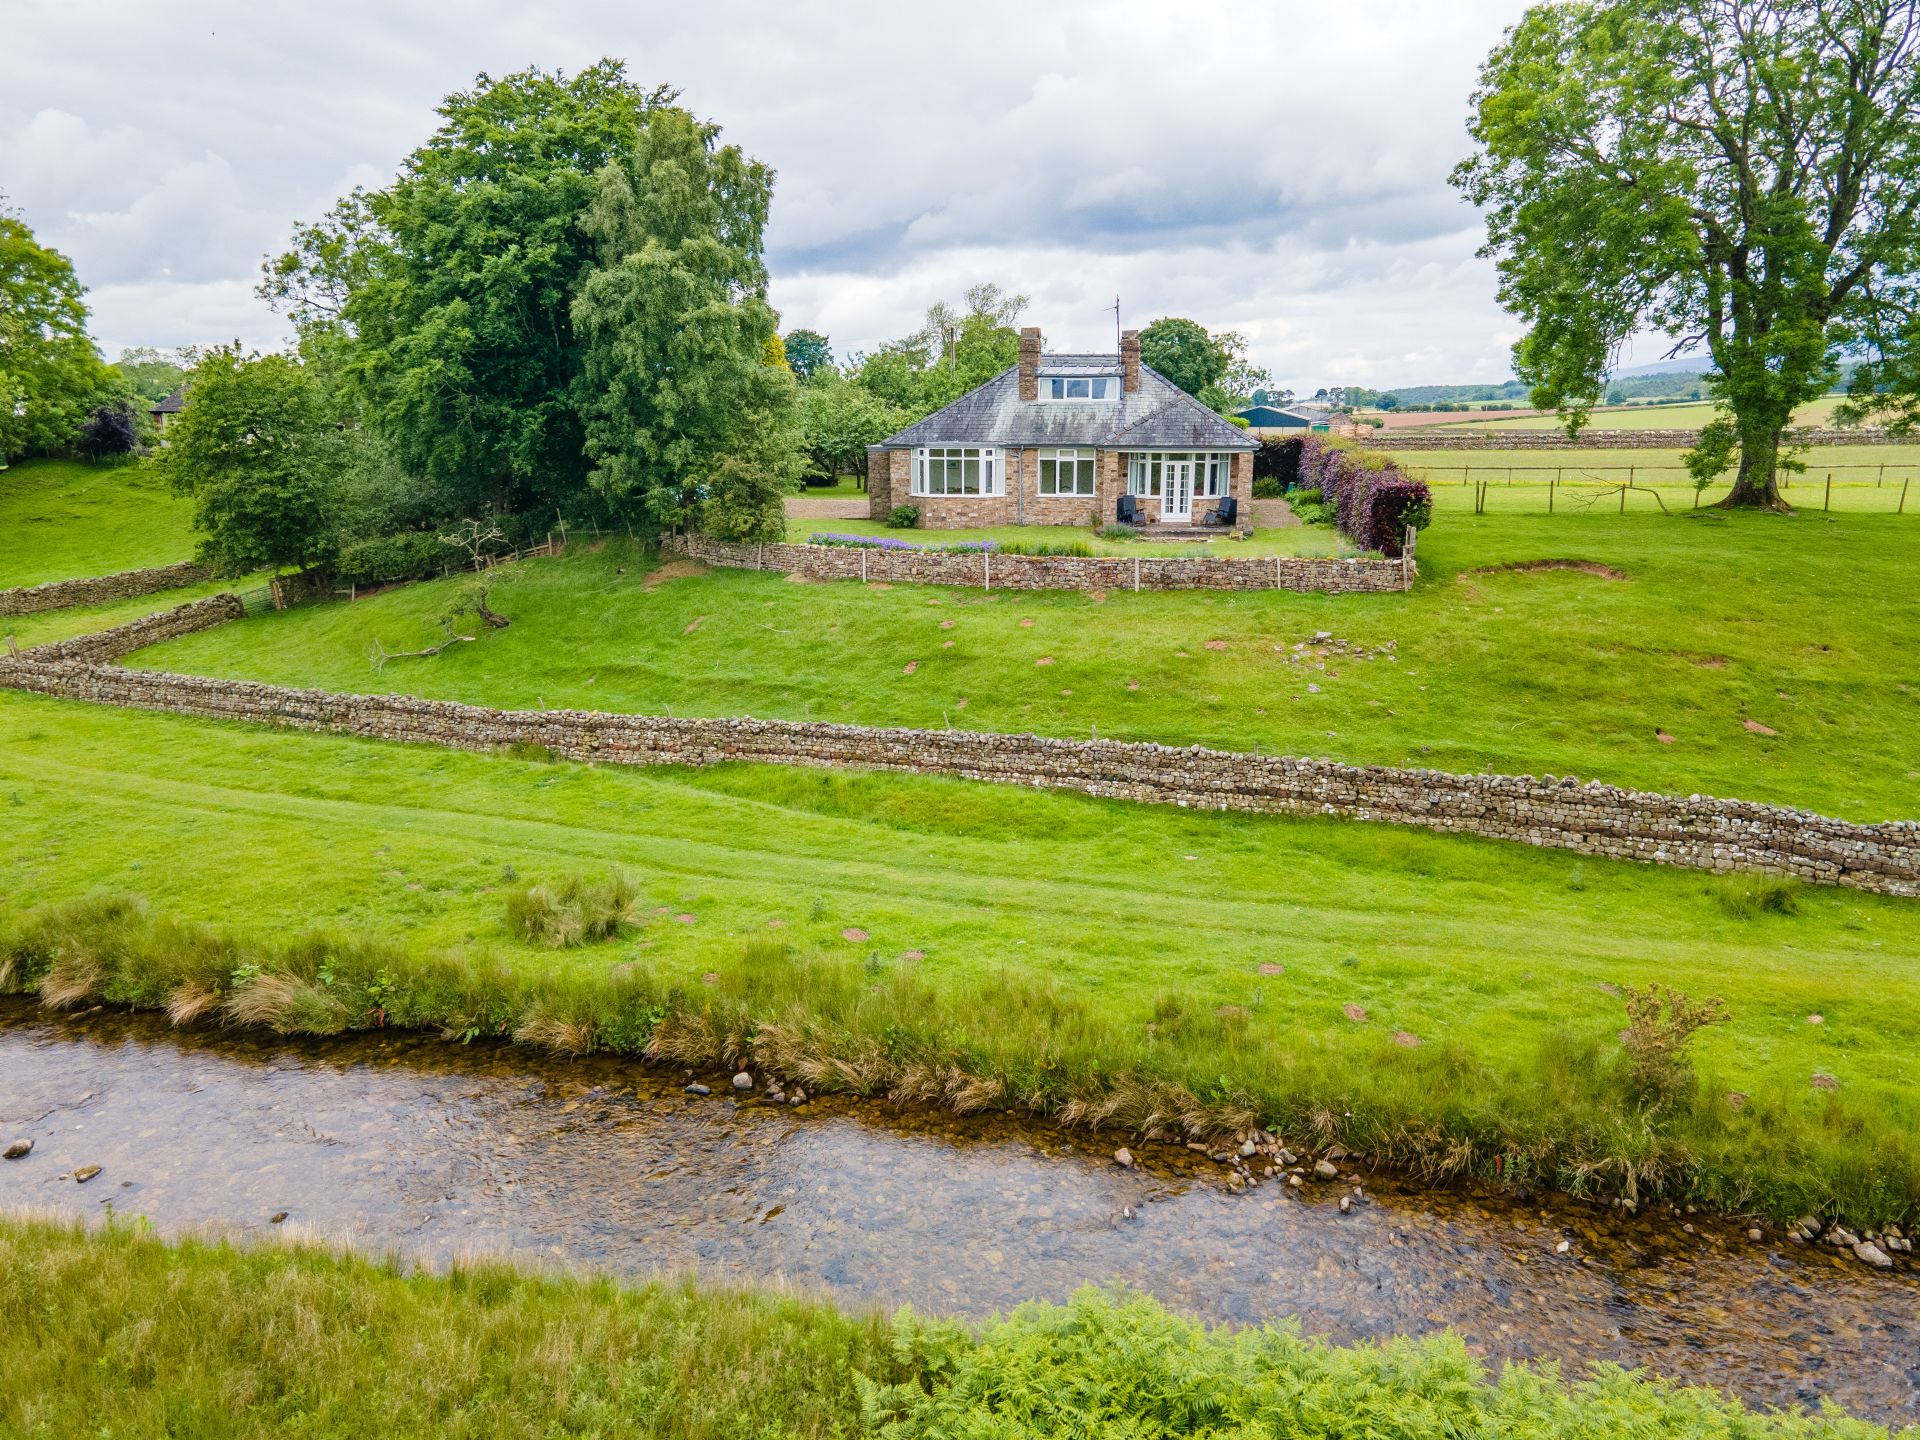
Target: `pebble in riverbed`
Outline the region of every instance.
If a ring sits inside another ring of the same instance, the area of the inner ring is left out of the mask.
[[[743,1093],[750,1091],[754,1088],[754,1081],[752,1076],[749,1072],[744,1071],[734,1074],[731,1085],[735,1091]]]
[[[1132,1154],[1125,1146],[1114,1151],[1114,1162],[1124,1168],[1132,1168],[1136,1162]]]
[[[76,1182],[84,1184],[94,1178],[101,1173],[101,1167],[97,1165],[84,1165],[76,1169],[72,1174]]]
[[[684,1087],[684,1093],[693,1096],[708,1096],[712,1093],[710,1087],[699,1083],[691,1083]]]
[[[1314,1165],[1314,1172],[1319,1179],[1326,1180],[1332,1180],[1338,1177],[1338,1167],[1329,1160],[1321,1159]]]
[[[29,1154],[33,1147],[33,1141],[29,1139],[20,1139],[9,1143],[4,1152],[4,1158],[8,1160],[14,1160],[22,1158]]]

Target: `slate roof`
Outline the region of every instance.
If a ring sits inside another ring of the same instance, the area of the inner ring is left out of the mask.
[[[176,386],[168,396],[150,407],[150,414],[170,414],[182,412],[184,408],[184,386]]]
[[[1014,446],[1075,446],[1108,449],[1154,449],[1255,450],[1259,445],[1246,431],[1213,412],[1147,365],[1141,365],[1141,388],[1114,401],[1019,400],[1017,366],[1008,369],[945,407],[883,440],[876,448],[955,444]],[[1120,374],[1121,363],[1118,355],[1043,355],[1039,374]]]

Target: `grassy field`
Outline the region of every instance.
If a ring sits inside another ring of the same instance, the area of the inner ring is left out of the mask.
[[[1331,1347],[1278,1328],[1208,1331],[1142,1298],[1087,1290],[1066,1306],[1030,1305],[973,1333],[902,1313],[890,1323],[793,1296],[668,1281],[633,1287],[473,1263],[439,1276],[296,1244],[239,1248],[197,1240],[168,1246],[123,1223],[91,1237],[63,1224],[0,1219],[0,1429],[23,1436],[324,1436],[543,1437],[889,1437],[1126,1435],[1147,1439],[1204,1433],[1253,1440],[1349,1435],[1362,1415],[1369,1436],[1574,1440],[1600,1434],[1735,1436],[1751,1440],[1870,1440],[1886,1430],[1845,1418],[1748,1414],[1710,1391],[1676,1389],[1606,1370],[1578,1382],[1522,1366],[1489,1376],[1452,1335],[1352,1348]]]
[[[497,571],[493,604],[515,623],[435,658],[370,666],[372,644],[410,650],[441,636],[436,618],[456,581],[416,586],[364,600],[260,616],[141,652],[133,664],[351,690],[407,692],[488,704],[834,720],[1146,739],[1471,771],[1573,774],[1651,788],[1786,802],[1864,821],[1920,816],[1920,593],[1913,585],[1920,516],[1554,513],[1474,515],[1456,488],[1420,544],[1421,581],[1411,595],[983,593],[949,588],[796,583],[784,576],[679,565],[655,575],[625,541]],[[1613,567],[1620,578],[1578,571],[1507,571],[1497,566],[1569,558]],[[1294,649],[1323,629],[1369,656]]]
[[[815,533],[857,534],[899,538],[918,545],[993,540],[1004,545],[1062,543],[1080,543],[1099,555],[1243,556],[1248,555],[1347,555],[1360,553],[1333,527],[1300,525],[1259,529],[1250,540],[1239,539],[1231,531],[1222,531],[1202,543],[1108,540],[1086,527],[1046,526],[1013,526],[950,530],[891,530],[882,522],[852,519],[789,519],[787,539],[802,543]]]
[[[1595,408],[1589,426],[1594,429],[1699,429],[1714,419],[1715,410],[1711,402],[1663,405],[1637,404]],[[1464,428],[1503,430],[1559,429],[1561,423],[1554,415],[1500,418],[1497,412],[1453,419],[1436,416],[1436,421]],[[1821,426],[1831,424],[1834,411],[1845,397],[1828,395],[1798,408],[1793,423],[1800,426]]]
[[[1619,510],[1615,488],[1624,482],[1656,491],[1659,498],[1637,492],[1627,497],[1626,513],[1679,513],[1709,506],[1727,493],[1731,478],[1697,491],[1678,450],[1528,450],[1465,452],[1396,451],[1392,456],[1398,466],[1429,481],[1442,514],[1472,509],[1474,485],[1485,482],[1487,509],[1509,513],[1548,514],[1575,516],[1590,508]],[[1823,447],[1809,454],[1805,472],[1783,475],[1783,496],[1802,512],[1889,515],[1920,517],[1920,446]]]
[[[848,1057],[886,1091],[916,1066],[1005,1079],[1004,1098],[1049,1107],[1112,1094],[1119,1076],[1145,1076],[1282,1123],[1295,1136],[1327,1124],[1357,1147],[1426,1162],[1439,1145],[1485,1174],[1502,1154],[1507,1178],[1594,1161],[1603,1187],[1629,1162],[1717,1204],[1789,1218],[1816,1204],[1882,1217],[1920,1206],[1920,906],[1843,891],[1805,891],[1792,915],[1756,909],[1740,882],[1362,824],[1184,812],[940,780],[741,766],[697,772],[597,768],[228,726],[0,693],[0,915],[105,891],[145,894],[157,915],[215,924],[269,946],[312,925],[384,945],[361,963],[401,979],[382,1005],[409,1024],[519,1028],[560,999],[640,1043],[665,1021],[741,1034],[774,1023],[768,1043]],[[1727,999],[1734,1019],[1696,1041],[1704,1079],[1696,1099],[1652,1125],[1625,1099],[1618,1073],[1619,987],[1655,980]],[[619,872],[641,886],[639,923],[619,941],[555,952],[515,941],[503,918],[514,883]],[[137,957],[163,942],[81,935],[62,953]],[[243,962],[215,944],[206,982],[222,988]],[[358,953],[352,938],[302,948],[305,960]],[[99,981],[100,993],[160,1002],[160,991]],[[718,1065],[735,1042],[713,1037],[691,1058]],[[1731,1090],[1751,1097],[1737,1114],[1720,1098]],[[433,956],[464,955],[453,979]]]
[[[26,459],[0,471],[0,589],[185,561],[194,555],[194,539],[190,526],[191,502],[177,496],[145,465],[98,466],[72,461]]]

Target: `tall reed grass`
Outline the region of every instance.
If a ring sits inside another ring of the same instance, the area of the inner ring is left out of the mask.
[[[1484,1056],[1458,1040],[1403,1049],[1389,1036],[1343,1036],[1338,1044],[1303,1030],[1276,1044],[1270,1024],[1241,1007],[1210,1008],[1168,991],[1146,1025],[1134,1024],[1038,977],[1004,972],[990,981],[931,980],[914,961],[872,963],[793,951],[763,937],[703,984],[683,984],[635,960],[590,973],[483,946],[418,951],[379,936],[319,931],[279,940],[153,915],[136,896],[104,895],[33,911],[0,932],[0,991],[32,993],[52,1009],[99,1001],[163,1011],[177,1024],[222,1022],[318,1036],[386,1026],[437,1031],[448,1039],[505,1038],[567,1054],[607,1052],[704,1070],[748,1066],[805,1086],[964,1111],[1007,1107],[1149,1137],[1227,1139],[1264,1127],[1305,1148],[1337,1143],[1419,1177],[1442,1182],[1466,1177],[1643,1201],[1681,1198],[1783,1221],[1815,1209],[1871,1226],[1920,1214],[1920,1141],[1835,1091],[1814,1112],[1786,1095],[1752,1092],[1736,1113],[1706,1083],[1679,1086],[1650,1103],[1636,1082],[1635,1061],[1611,1035],[1550,1031],[1529,1056]]]

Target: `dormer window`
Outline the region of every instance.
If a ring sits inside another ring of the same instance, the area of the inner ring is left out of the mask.
[[[1119,388],[1119,376],[1070,377],[1066,376],[1054,376],[1044,379],[1043,397],[1053,400],[1107,400],[1117,396]]]

